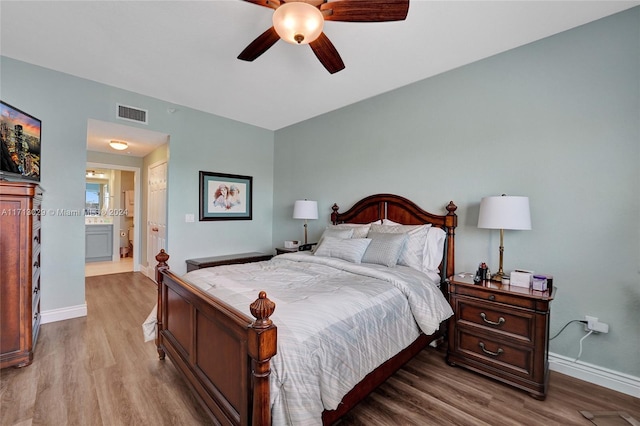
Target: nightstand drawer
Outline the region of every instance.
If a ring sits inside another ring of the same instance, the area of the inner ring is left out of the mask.
[[[526,378],[531,378],[533,374],[533,364],[534,352],[533,348],[524,347],[501,340],[495,340],[485,335],[470,333],[463,329],[458,329],[456,338],[458,345],[457,351],[464,355],[467,359],[472,360],[474,359],[491,368],[492,367],[500,371],[512,374]]]
[[[535,314],[530,311],[522,310],[508,306],[502,307],[496,303],[487,303],[479,300],[461,297],[455,297],[455,305],[456,318],[459,326],[476,327],[483,329],[489,332],[502,335],[506,338],[518,339],[524,343],[529,344],[533,342],[535,334]]]
[[[538,301],[526,295],[521,295],[515,292],[520,288],[514,288],[515,291],[509,293],[494,291],[487,291],[487,289],[481,286],[476,287],[470,286],[456,286],[455,290],[456,294],[468,296],[492,302],[502,303],[527,309],[536,309]],[[525,292],[529,293],[528,288]]]

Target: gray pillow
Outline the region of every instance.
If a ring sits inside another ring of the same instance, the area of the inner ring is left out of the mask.
[[[349,228],[350,229],[338,229],[327,227],[323,233],[318,241],[318,243],[312,250],[314,253],[323,241],[324,237],[332,237],[337,238],[348,239],[352,238],[354,230]]]
[[[314,253],[315,256],[319,256],[339,258],[354,263],[361,263],[361,259],[371,241],[369,238],[352,239],[345,239],[325,236]]]
[[[401,254],[407,239],[407,234],[403,233],[396,234],[392,233],[380,233],[370,232],[367,237],[372,240],[362,258],[362,263],[370,263],[383,265],[389,267],[395,266],[396,265]]]

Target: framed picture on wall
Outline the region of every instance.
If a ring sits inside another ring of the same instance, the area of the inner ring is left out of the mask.
[[[42,122],[31,115],[3,101],[0,101],[0,179],[5,178],[16,180],[27,180],[40,181],[41,158],[41,130]]]
[[[238,175],[200,171],[199,174],[199,187],[200,191],[199,204],[199,221],[205,221],[228,220],[252,220],[252,177]]]

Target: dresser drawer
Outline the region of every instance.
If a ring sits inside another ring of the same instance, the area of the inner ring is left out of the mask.
[[[34,227],[33,232],[32,241],[32,252],[34,253],[39,250],[41,242],[41,228],[39,227]]]
[[[33,275],[32,280],[32,304],[33,310],[35,313],[36,309],[36,308],[39,304],[40,296],[40,273],[39,268],[36,273]]]
[[[32,254],[32,276],[35,276],[36,272],[38,275],[40,270],[41,264],[40,262],[41,254],[38,246],[38,251]]]
[[[469,360],[475,360],[486,366],[492,367],[503,373],[507,373],[529,379],[533,377],[534,357],[534,349],[530,347],[522,346],[508,341],[492,338],[487,335],[468,332],[464,329],[458,329],[456,337],[457,345],[456,351]]]
[[[39,332],[40,325],[41,321],[41,316],[39,311],[33,313],[32,322],[32,348],[35,347],[35,346]]]
[[[535,335],[535,313],[529,310],[514,308],[510,306],[503,306],[497,303],[489,303],[475,299],[463,297],[455,297],[456,308],[455,309],[458,326],[477,328],[483,329],[488,332],[502,335],[507,338],[517,339],[525,343],[533,343]]]

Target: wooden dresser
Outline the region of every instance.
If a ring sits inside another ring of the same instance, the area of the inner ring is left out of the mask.
[[[548,381],[548,349],[550,314],[550,304],[553,298],[553,293],[548,291],[537,291],[484,280],[476,285],[470,276],[461,277],[456,275],[449,280],[449,295],[454,314],[449,323],[449,342],[447,360],[449,364],[462,366],[497,380],[525,390],[535,399],[545,399]]]
[[[42,192],[39,186],[34,183],[0,181],[0,361],[0,368],[13,366],[22,367],[31,364],[33,357],[33,351],[38,334],[40,323],[40,266],[41,218],[40,211]]]

